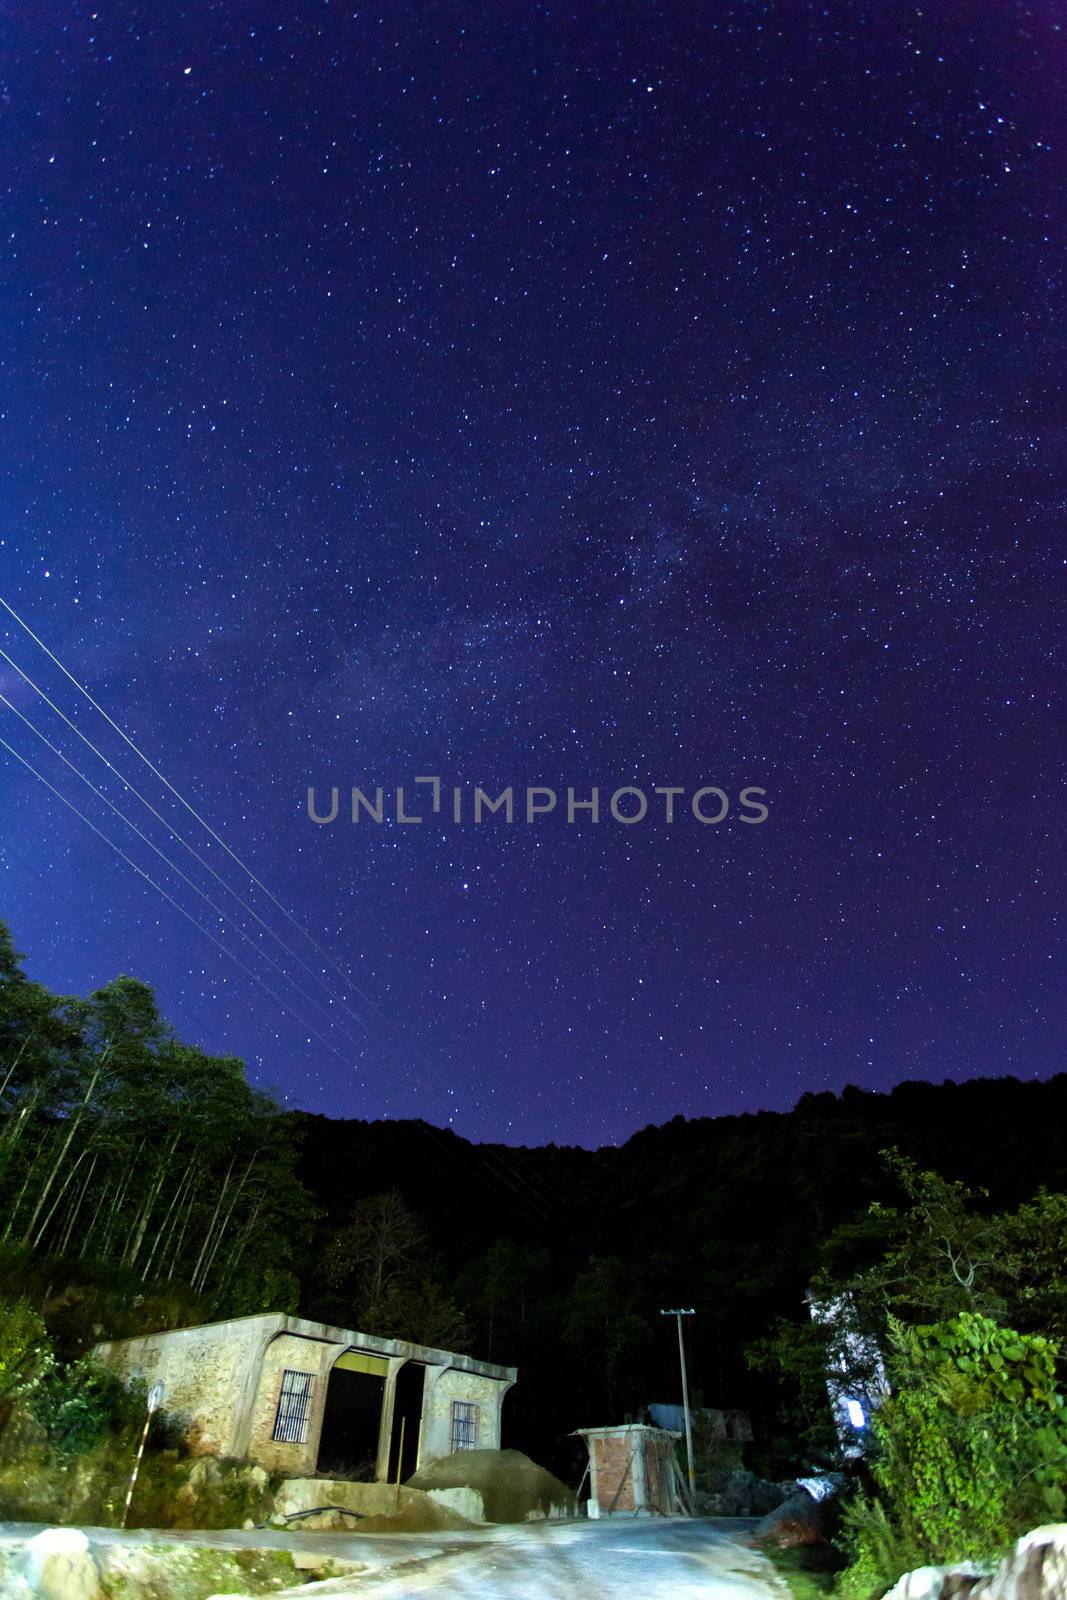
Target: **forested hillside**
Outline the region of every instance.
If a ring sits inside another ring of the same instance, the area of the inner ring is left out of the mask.
[[[338,1238],[364,1197],[395,1188],[425,1229],[424,1267],[463,1311],[477,1353],[518,1364],[521,1380],[511,1403],[513,1441],[559,1463],[559,1440],[573,1428],[617,1419],[645,1400],[679,1398],[674,1324],[658,1316],[661,1307],[691,1305],[698,1312],[689,1325],[693,1386],[705,1404],[749,1407],[770,1457],[788,1457],[795,1446],[795,1396],[784,1396],[775,1374],[751,1370],[748,1354],[779,1316],[806,1321],[804,1295],[834,1230],[877,1203],[905,1206],[901,1182],[881,1153],[892,1147],[976,1192],[973,1207],[990,1214],[1015,1208],[1042,1188],[1063,1189],[1067,1178],[1067,1074],[1048,1081],[978,1080],[958,1085],[903,1084],[887,1096],[857,1090],[804,1096],[792,1112],[673,1122],[640,1132],[620,1148],[523,1150],[469,1145],[454,1134],[418,1125],[348,1122],[306,1117],[300,1171],[324,1211],[319,1238]],[[331,1248],[318,1248],[317,1260],[333,1262],[327,1274],[312,1261],[302,1279],[308,1307],[336,1311],[338,1262]],[[892,1218],[883,1218],[866,1244],[875,1253],[892,1233]],[[397,1260],[396,1282],[417,1282],[420,1263]],[[355,1268],[347,1283],[358,1301],[360,1274]]]
[[[61,1348],[73,1353],[101,1337],[275,1308],[458,1349],[520,1367],[520,1383],[508,1403],[507,1440],[566,1473],[575,1427],[617,1420],[647,1401],[679,1398],[674,1325],[658,1315],[663,1306],[692,1305],[690,1362],[696,1400],[751,1409],[765,1465],[802,1461],[811,1441],[797,1419],[797,1391],[772,1362],[751,1360],[780,1318],[803,1326],[807,1285],[842,1245],[841,1224],[869,1219],[847,1235],[861,1264],[900,1233],[897,1207],[910,1202],[890,1148],[974,1192],[967,1215],[994,1217],[1067,1180],[1067,1079],[902,1085],[887,1096],[858,1091],[804,1096],[791,1113],[674,1122],[638,1133],[619,1149],[481,1147],[427,1124],[339,1121],[284,1111],[248,1084],[240,1061],[209,1056],[175,1038],[145,984],[123,976],[86,998],[58,997],[25,978],[7,930],[0,940],[0,1269],[7,1298],[25,1297],[43,1314]],[[1021,1298],[1014,1323],[1026,1329],[1027,1303]]]

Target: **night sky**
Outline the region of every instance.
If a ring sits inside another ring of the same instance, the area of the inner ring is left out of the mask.
[[[1,747],[2,900],[32,977],[80,993],[124,970],[149,979],[181,1036],[243,1059],[291,1104],[342,1116],[419,1116],[484,1140],[604,1144],[655,1120],[791,1106],[803,1091],[1064,1069],[1064,487],[1063,192],[1067,54],[1059,4],[485,4],[90,5],[8,0],[3,17],[0,594],[214,831],[211,836],[6,611],[0,646],[113,766],[109,769],[2,656],[0,693],[142,830],[141,839],[5,704],[0,735],[172,898],[162,896]],[[451,822],[451,786],[517,790],[516,821]],[[404,793],[423,824],[346,820],[350,786]],[[670,825],[654,786],[724,789],[729,816],[703,826],[681,798]],[[625,784],[649,795],[647,818],[619,824],[607,802]],[[602,818],[566,823],[565,794],[597,785]],[[307,787],[342,789],[336,823],[308,820]],[[527,784],[555,788],[559,807],[528,825],[520,814]],[[736,799],[746,785],[766,789],[767,822],[745,826]],[[439,815],[417,775],[445,784]]]

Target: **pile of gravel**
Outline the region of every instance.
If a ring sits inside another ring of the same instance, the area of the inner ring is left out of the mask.
[[[426,1490],[465,1487],[473,1488],[482,1496],[486,1521],[494,1523],[520,1523],[547,1518],[573,1517],[578,1513],[575,1494],[552,1474],[519,1451],[472,1450],[459,1452],[426,1464],[407,1483],[408,1487]]]

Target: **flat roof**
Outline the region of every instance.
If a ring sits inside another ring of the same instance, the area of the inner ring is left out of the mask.
[[[446,1366],[502,1382],[516,1383],[518,1369],[482,1361],[461,1353],[312,1321],[285,1312],[266,1312],[176,1328],[126,1338],[100,1341],[96,1348],[140,1344],[149,1341],[197,1334],[209,1330],[220,1334],[225,1329],[242,1330],[257,1325],[270,1337],[286,1334],[352,1347],[405,1360],[414,1360],[427,1365]]]

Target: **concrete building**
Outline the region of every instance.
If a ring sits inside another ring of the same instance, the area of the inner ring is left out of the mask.
[[[382,1481],[408,1477],[420,1464],[465,1449],[500,1449],[501,1402],[517,1376],[516,1370],[474,1360],[467,1356],[317,1323],[281,1313],[268,1313],[98,1345],[95,1357],[124,1378],[164,1384],[161,1408],[181,1426],[193,1452],[248,1460],[287,1477],[346,1474]]]
[[[593,1518],[616,1515],[678,1515],[686,1513],[680,1475],[674,1451],[677,1433],[650,1425],[637,1423],[575,1431],[586,1440],[589,1456],[590,1494],[587,1503],[588,1515]]]

